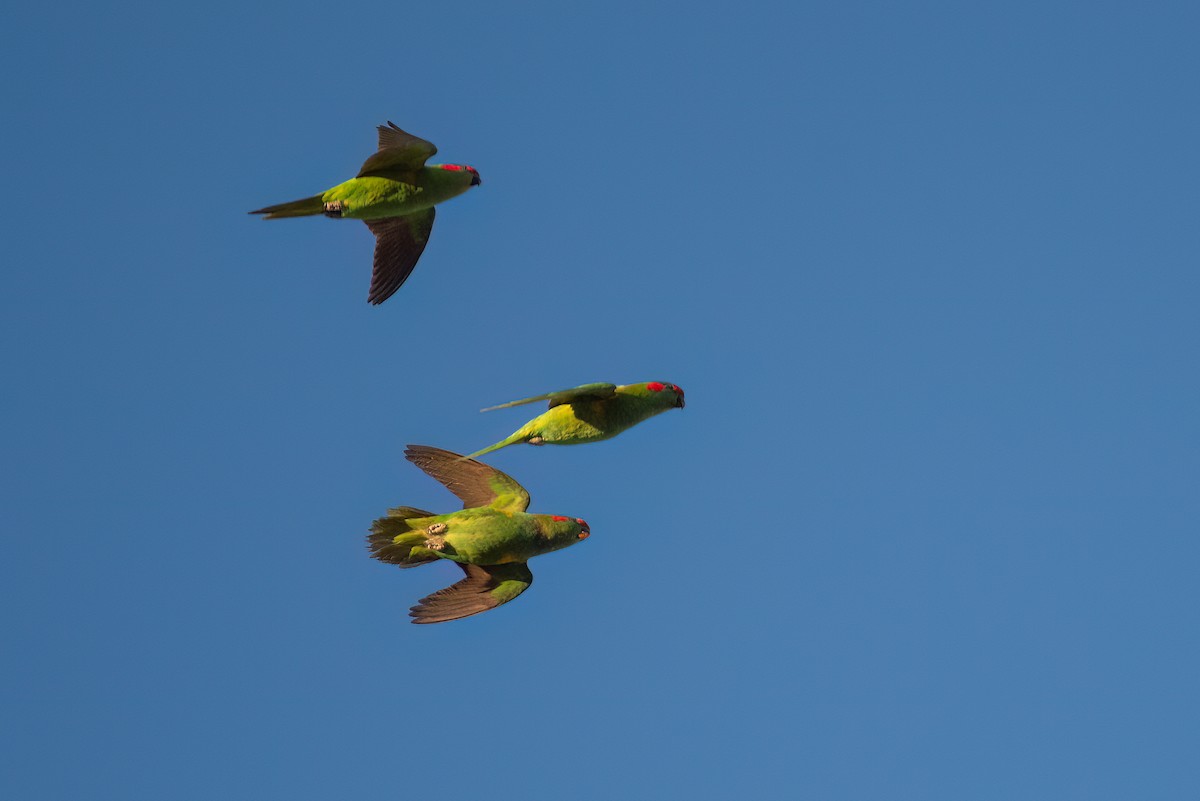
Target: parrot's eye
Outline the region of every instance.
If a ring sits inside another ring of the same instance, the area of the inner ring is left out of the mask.
[[[660,392],[665,389],[665,385],[661,383],[657,382],[649,382],[647,385],[647,389],[654,392]]]

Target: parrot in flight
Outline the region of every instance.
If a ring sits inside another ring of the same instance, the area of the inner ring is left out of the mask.
[[[484,412],[546,400],[550,410],[528,422],[508,437],[465,458],[473,458],[522,442],[534,445],[553,444],[580,444],[608,439],[653,416],[673,408],[685,408],[684,391],[675,384],[654,381],[620,386],[608,383],[593,383],[510,402],[487,408]]]
[[[262,208],[248,213],[266,215],[264,219],[310,216],[322,214],[331,218],[362,219],[376,239],[372,278],[367,301],[377,306],[397,291],[412,271],[427,243],[435,217],[435,205],[456,196],[482,183],[475,167],[453,164],[425,165],[426,160],[438,151],[432,143],[407,133],[389,121],[386,126],[378,126],[378,150],[365,161],[356,177],[309,198]]]
[[[440,515],[410,507],[391,508],[385,517],[375,520],[367,540],[371,557],[406,569],[441,559],[455,561],[466,576],[461,580],[420,600],[410,611],[413,623],[426,624],[448,621],[484,612],[513,600],[531,585],[533,578],[527,565],[528,559],[573,545],[591,535],[588,524],[580,518],[525,513],[531,501],[528,492],[511,477],[489,466],[448,451],[427,446],[409,445],[404,452],[407,459],[446,487],[463,502],[464,510]]]

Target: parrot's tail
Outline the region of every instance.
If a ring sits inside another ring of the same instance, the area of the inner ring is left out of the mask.
[[[261,214],[266,215],[263,219],[272,219],[294,217],[313,216],[324,212],[324,203],[321,195],[316,195],[311,197],[286,203],[266,207],[248,213],[253,214]]]
[[[410,521],[417,519],[435,517],[432,513],[409,507],[399,507],[388,511],[388,516],[373,521],[371,534],[367,537],[368,548],[372,557],[384,562],[406,568],[417,566],[438,559],[430,551],[422,547],[430,534],[421,525],[414,528]],[[415,547],[418,553],[412,553]]]
[[[478,457],[498,450],[505,447],[525,441],[526,436],[519,431],[509,437],[474,453],[461,457],[460,460],[474,459]]]

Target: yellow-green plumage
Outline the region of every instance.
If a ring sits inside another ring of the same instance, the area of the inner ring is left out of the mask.
[[[371,288],[368,299],[373,304],[382,303],[401,286],[415,266],[428,240],[435,216],[434,206],[463,193],[482,182],[474,167],[453,164],[425,165],[426,160],[437,152],[432,143],[406,133],[390,122],[385,126],[379,126],[379,149],[364,164],[357,176],[309,198],[262,208],[251,212],[272,219],[311,216],[321,214],[331,217],[363,220],[376,238],[376,245]]]
[[[500,511],[489,507],[468,509],[453,513],[398,520],[392,516],[395,510],[389,510],[388,517],[377,520],[372,529],[372,555],[381,560],[409,568],[415,563],[440,558],[471,564],[490,565],[521,561],[573,544],[579,533],[571,526],[553,526],[552,516]],[[431,550],[420,545],[429,537],[428,527],[440,525],[447,527],[438,533],[445,541],[440,550]],[[381,534],[388,541],[374,539]]]
[[[406,450],[406,457],[457,495],[465,503],[462,511],[439,515],[411,507],[397,507],[373,523],[367,544],[373,558],[402,567],[412,567],[441,559],[457,562],[467,576],[463,580],[422,600],[410,613],[416,623],[440,622],[476,614],[513,600],[533,582],[526,563],[529,559],[577,543],[591,534],[586,522],[577,518],[526,513],[530,496],[517,482],[494,468],[441,449],[411,445]]]
[[[673,408],[684,408],[684,392],[678,386],[664,382],[646,382],[620,386],[601,383],[594,383],[511,402],[485,410],[504,408],[545,400],[549,402],[549,410],[531,420],[505,439],[472,454],[470,459],[518,443],[567,445],[594,442],[610,438],[651,417]]]

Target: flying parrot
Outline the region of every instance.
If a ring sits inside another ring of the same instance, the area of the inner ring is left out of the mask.
[[[673,408],[685,408],[684,391],[675,384],[658,381],[618,386],[608,383],[593,383],[510,402],[482,410],[491,411],[545,400],[549,401],[549,410],[528,422],[508,437],[465,458],[474,458],[516,443],[543,444],[580,444],[608,439],[653,416]]]
[[[530,558],[573,545],[591,535],[588,524],[580,518],[525,513],[531,500],[528,492],[511,477],[489,466],[442,449],[410,444],[405,451],[406,458],[445,486],[465,504],[462,511],[439,515],[410,507],[391,508],[385,517],[375,520],[367,540],[371,557],[406,569],[443,558],[457,563],[466,576],[458,582],[423,598],[410,611],[413,623],[424,624],[448,621],[484,612],[515,599],[531,585],[533,577],[526,563]]]
[[[378,126],[378,150],[365,161],[356,177],[312,197],[259,209],[249,213],[266,215],[265,219],[324,215],[328,217],[363,220],[376,239],[372,277],[368,300],[372,304],[380,304],[400,288],[413,269],[427,243],[435,217],[435,205],[456,196],[481,183],[478,172],[471,166],[451,164],[425,165],[426,160],[438,151],[432,143],[407,133],[389,121],[386,126]]]

